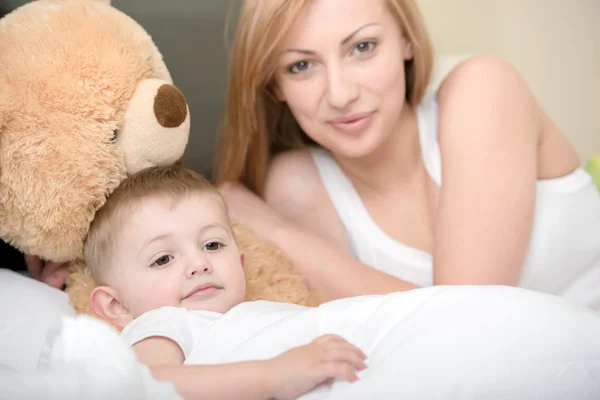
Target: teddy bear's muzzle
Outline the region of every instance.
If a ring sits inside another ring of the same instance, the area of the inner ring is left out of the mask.
[[[190,116],[187,102],[181,91],[173,85],[165,81],[152,78],[140,82],[125,114],[123,126],[116,136],[116,145],[123,153],[128,175],[150,166],[175,164],[182,156],[188,143],[190,124]]]

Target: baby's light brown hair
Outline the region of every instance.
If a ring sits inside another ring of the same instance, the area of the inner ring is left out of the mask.
[[[106,279],[112,268],[110,264],[123,226],[128,220],[136,207],[140,206],[145,199],[152,198],[167,198],[176,201],[189,194],[205,194],[214,196],[216,201],[220,203],[223,208],[223,214],[230,232],[234,237],[225,200],[215,187],[201,175],[191,170],[176,166],[146,168],[126,178],[108,198],[105,204],[96,212],[84,244],[84,259],[94,278],[100,284],[106,284]]]

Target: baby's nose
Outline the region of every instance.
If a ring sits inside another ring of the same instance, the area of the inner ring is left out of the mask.
[[[210,268],[207,266],[203,267],[197,268],[192,269],[191,274],[193,275],[197,273],[208,273],[210,272]]]
[[[187,104],[184,96],[178,88],[170,84],[163,84],[158,90],[154,100],[154,113],[157,120],[160,125],[166,128],[174,128],[179,126],[186,120],[187,114]]]

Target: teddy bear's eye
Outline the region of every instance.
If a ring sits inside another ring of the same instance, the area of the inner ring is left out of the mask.
[[[113,132],[113,133],[109,140],[109,143],[114,144],[116,141],[118,133],[118,129],[115,129]]]

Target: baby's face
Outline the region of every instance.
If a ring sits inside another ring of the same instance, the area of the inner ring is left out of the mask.
[[[178,306],[190,309],[214,311],[224,313],[245,299],[246,287],[241,255],[232,236],[223,207],[213,194],[192,194],[175,201],[168,198],[152,198],[143,200],[134,212],[124,224],[117,239],[119,243],[114,253],[114,273],[112,285],[120,294],[123,305],[127,307],[134,318],[150,310],[165,306]]]

